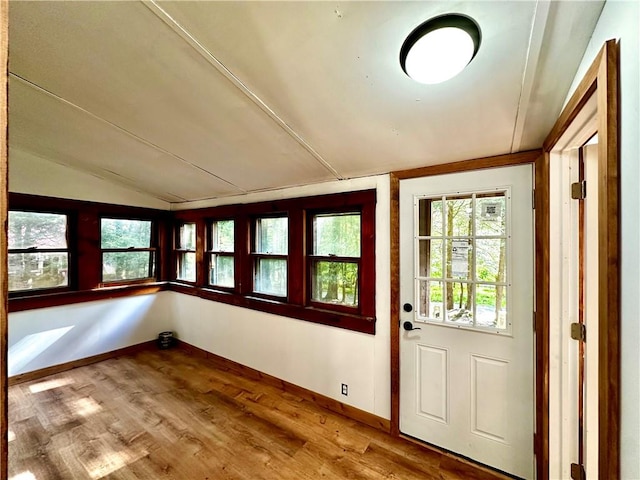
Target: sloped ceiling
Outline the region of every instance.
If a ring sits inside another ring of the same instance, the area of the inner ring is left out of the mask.
[[[112,181],[168,202],[184,202],[383,173],[396,170],[538,148],[557,117],[604,2],[449,1],[329,2],[10,2],[10,161],[21,151]],[[421,85],[407,78],[398,64],[399,49],[407,34],[426,19],[450,11],[472,16],[483,30],[480,53],[458,77],[439,85]]]

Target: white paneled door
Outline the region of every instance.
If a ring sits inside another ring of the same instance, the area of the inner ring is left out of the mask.
[[[532,165],[523,165],[403,180],[400,185],[400,330],[400,431],[405,434],[522,478],[534,478],[534,381]]]

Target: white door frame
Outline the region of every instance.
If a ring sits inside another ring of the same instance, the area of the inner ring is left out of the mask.
[[[556,355],[563,354],[557,343],[559,326],[557,298],[553,304],[550,271],[561,249],[557,232],[558,224],[551,230],[551,190],[556,187],[550,183],[552,170],[561,168],[563,149],[572,146],[570,139],[588,135],[589,129],[598,133],[597,165],[584,165],[586,169],[595,166],[598,216],[597,223],[597,315],[598,321],[597,340],[587,348],[596,348],[599,361],[597,368],[597,393],[586,392],[592,408],[597,395],[597,446],[592,440],[589,449],[597,451],[597,478],[620,478],[620,291],[619,238],[620,232],[619,209],[619,131],[618,123],[619,46],[615,40],[606,42],[565,107],[544,143],[544,156],[536,162],[536,223],[537,227],[536,254],[536,302],[537,334],[541,347],[538,365],[538,411],[543,412],[538,423],[538,478],[545,480],[561,475],[562,468],[552,456],[558,455],[556,448],[563,435],[558,419],[562,384],[558,382],[558,372],[552,361]]]

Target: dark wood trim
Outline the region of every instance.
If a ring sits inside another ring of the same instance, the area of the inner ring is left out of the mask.
[[[157,348],[156,340],[149,341],[96,355],[69,362],[40,369],[22,374],[16,375],[8,379],[10,386],[26,382],[40,379],[50,375],[56,374],[80,367],[103,361],[120,356],[133,355],[142,351],[153,349]]]
[[[391,392],[391,414],[390,431],[393,435],[402,436],[399,428],[400,408],[400,334],[399,330],[400,320],[399,290],[400,286],[400,249],[400,221],[399,216],[400,196],[400,180],[422,177],[518,165],[523,164],[530,164],[538,162],[542,154],[542,150],[533,150],[524,152],[462,161],[450,164],[444,164],[394,172],[390,172],[390,272],[391,276],[390,295],[390,310]],[[542,347],[538,344],[540,337],[536,335],[536,353]],[[536,370],[536,383],[540,373]],[[539,413],[540,404],[536,403],[536,408]]]
[[[548,155],[593,94],[597,94],[598,138],[598,172],[599,184],[598,224],[599,313],[599,478],[620,478],[620,361],[620,270],[619,259],[620,246],[619,147],[619,46],[615,40],[608,40],[598,54],[558,119],[544,143],[545,157],[549,163]],[[548,302],[549,288],[544,283],[543,276],[537,276],[536,288],[540,297],[536,302],[542,307]],[[544,438],[540,439],[542,462],[541,470],[548,476],[548,428]],[[549,251],[549,236],[546,231],[541,249]],[[544,406],[548,415],[549,397],[547,388]],[[546,316],[539,320],[549,323],[548,310]],[[548,176],[545,180],[547,186],[546,193],[548,204]]]
[[[535,329],[536,341],[535,345],[536,359],[536,433],[535,437],[536,469],[538,480],[549,480],[549,313],[549,283],[550,253],[549,246],[550,224],[549,185],[549,166],[550,158],[549,153],[545,153],[535,162],[535,280],[536,284],[535,311]]]
[[[599,251],[598,269],[599,273],[599,451],[599,478],[620,478],[620,428],[621,424],[620,407],[621,372],[620,337],[620,251],[619,138],[619,75],[619,49],[616,41],[608,41],[604,46],[598,71],[597,103],[598,107],[598,139],[599,203],[598,207]]]
[[[0,0],[0,226],[0,256],[5,266],[8,256],[7,220],[8,210],[8,41],[9,37],[8,28],[9,6],[8,0]],[[7,376],[8,348],[8,275],[7,268],[3,267],[0,270],[0,287],[1,291],[0,310],[0,462],[0,479],[8,479],[8,380]]]
[[[192,355],[207,359],[213,363],[219,368],[231,371],[238,374],[270,385],[317,404],[322,407],[382,431],[389,433],[389,420],[380,417],[352,406],[347,405],[334,399],[299,386],[247,366],[238,363],[189,344],[181,340],[177,340],[178,347]]]
[[[69,286],[66,290],[73,292],[85,292],[102,287],[102,252],[100,242],[100,219],[104,217],[151,220],[154,224],[154,236],[156,252],[156,262],[159,267],[155,278],[146,282],[151,283],[161,279],[165,273],[164,258],[167,251],[160,248],[166,242],[161,236],[165,236],[171,213],[161,210],[102,203],[14,193],[9,193],[9,208],[17,210],[63,213],[68,216],[69,243],[68,247],[69,257]],[[34,292],[26,291],[14,292],[10,294],[12,304],[19,298],[32,296],[59,295],[61,299],[68,293],[55,289],[48,289]]]
[[[135,284],[107,287],[81,291],[69,291],[9,299],[9,312],[15,312],[43,308],[102,300],[132,296],[153,294],[168,289],[168,285],[164,282],[155,282],[151,283]]]
[[[400,255],[399,198],[400,182],[398,177],[393,172],[390,176],[390,275],[391,279],[390,286],[390,310],[391,374],[391,434],[396,436],[400,435],[399,423],[400,413],[400,330]]]
[[[234,254],[235,258],[236,284],[234,289],[219,288],[209,285],[205,271],[199,274],[196,282],[177,281],[174,273],[170,273],[171,290],[211,300],[283,316],[375,335],[375,220],[376,192],[373,188],[343,193],[284,199],[264,202],[213,207],[174,212],[174,226],[186,222],[195,222],[198,227],[198,237],[203,239],[212,220],[234,219],[236,232]],[[360,272],[359,279],[359,304],[355,308],[311,302],[309,298],[308,269],[308,246],[309,238],[308,216],[317,213],[345,212],[360,211],[362,220]],[[256,217],[273,216],[286,216],[289,220],[289,253],[280,257],[287,259],[288,288],[286,298],[260,294],[253,291],[254,262],[261,254],[252,253],[251,241]],[[197,247],[198,263],[204,271],[209,260],[207,242],[199,240]]]
[[[522,152],[467,160],[451,163],[428,166],[420,168],[411,169],[392,172],[391,174],[400,180],[414,178],[454,173],[507,166],[511,166],[521,164],[531,164],[542,154],[540,149]]]
[[[198,297],[204,299],[282,316],[369,334],[375,334],[375,318],[322,309],[300,305],[296,305],[251,295],[239,295],[229,292],[180,283],[171,282],[167,286],[167,290]]]

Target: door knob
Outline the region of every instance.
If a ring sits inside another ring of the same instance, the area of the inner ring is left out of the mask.
[[[405,303],[403,306],[403,310],[406,312],[411,312],[413,309],[412,305],[409,303]]]
[[[405,321],[403,324],[403,326],[404,330],[409,331],[415,330],[419,330],[422,328],[418,327],[414,327],[411,321]]]

